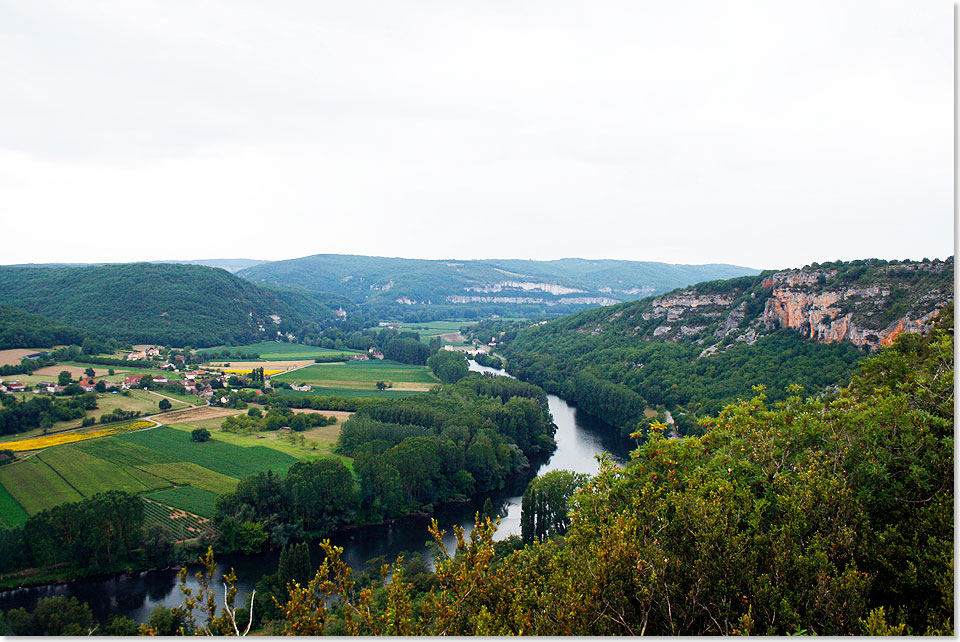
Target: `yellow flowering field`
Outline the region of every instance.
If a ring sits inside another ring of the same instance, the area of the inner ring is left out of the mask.
[[[251,370],[250,369],[234,368],[219,368],[222,372],[226,373],[242,375],[249,375]],[[275,370],[264,369],[264,376],[271,376],[275,374],[281,373],[287,371],[282,369],[273,369]]]
[[[18,452],[34,450],[106,436],[153,426],[153,422],[141,420],[88,432],[81,432],[77,431],[6,442],[0,442],[0,450],[8,449]]]

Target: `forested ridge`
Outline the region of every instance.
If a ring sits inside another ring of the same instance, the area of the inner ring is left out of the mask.
[[[220,269],[193,265],[133,263],[71,268],[28,268],[0,267],[0,302],[63,324],[123,341],[201,347],[276,338],[278,332],[296,334],[317,333],[324,322],[335,318],[334,312],[314,296],[282,289],[260,287]],[[40,322],[31,320],[31,328]]]
[[[599,303],[599,299],[625,301],[703,280],[757,273],[754,269],[722,264],[686,265],[633,261],[566,259],[547,261],[498,259],[480,260],[431,260],[345,255],[321,254],[301,258],[263,263],[240,271],[238,275],[256,282],[274,283],[309,291],[334,293],[346,296],[373,315],[423,321],[448,317],[472,318],[494,314],[533,316],[574,312]],[[577,300],[596,299],[591,302]]]
[[[772,402],[786,398],[785,386],[795,382],[811,392],[824,392],[846,384],[857,363],[894,330],[898,319],[917,324],[953,299],[952,259],[925,263],[869,260],[818,264],[797,270],[702,283],[657,297],[586,311],[519,331],[492,332],[504,324],[482,322],[473,333],[499,339],[511,373],[564,397],[628,433],[636,429],[637,413],[647,406],[671,409],[682,432],[695,433],[697,418],[717,413],[722,406],[751,395],[752,386],[765,385]],[[855,346],[849,336],[862,342]]]

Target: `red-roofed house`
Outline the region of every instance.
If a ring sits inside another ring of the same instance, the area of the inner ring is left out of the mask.
[[[139,385],[141,378],[145,375],[139,374],[135,375],[128,375],[122,383],[122,387],[126,389],[132,386]]]

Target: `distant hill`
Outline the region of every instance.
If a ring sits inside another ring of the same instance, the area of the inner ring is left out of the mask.
[[[317,332],[324,322],[334,318],[335,313],[313,295],[276,288],[265,288],[236,277],[221,269],[194,265],[143,263],[67,268],[38,268],[0,267],[0,302],[69,325],[126,341],[201,347],[276,338],[279,333],[292,333],[298,336]]]
[[[264,263],[265,261],[239,258],[235,259],[225,259],[170,260],[148,261],[152,263],[165,264],[186,264],[220,268],[232,273]],[[119,263],[28,263],[24,264],[12,264],[7,267],[31,267],[44,268],[67,267],[86,267],[106,265],[119,265]]]
[[[660,406],[684,413],[689,418],[718,411],[722,405],[751,396],[751,386],[766,385],[771,399],[785,398],[784,386],[797,382],[811,394],[843,383],[867,351],[891,343],[900,333],[925,331],[939,311],[954,301],[952,256],[945,261],[920,262],[871,260],[815,264],[803,268],[703,283],[638,301],[586,311],[521,331],[504,348],[512,372],[576,402],[581,407],[623,427],[637,421],[636,407]]]
[[[220,268],[232,273],[264,263],[266,261],[238,258],[232,259],[227,258],[223,259],[208,259],[186,260],[168,260],[152,261],[152,263],[173,264],[186,264]]]
[[[238,276],[257,282],[268,282],[310,291],[340,294],[381,314],[402,314],[406,309],[441,308],[454,315],[467,310],[502,313],[566,313],[600,305],[609,305],[667,291],[696,282],[759,273],[754,269],[724,264],[684,265],[635,261],[568,259],[545,261],[499,259],[475,260],[429,260],[330,254],[323,254],[294,259],[262,263],[239,271]]]

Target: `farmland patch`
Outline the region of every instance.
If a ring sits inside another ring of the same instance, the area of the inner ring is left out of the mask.
[[[234,353],[260,354],[260,360],[273,361],[295,359],[299,358],[308,359],[324,356],[344,354],[348,355],[357,354],[361,351],[350,349],[331,349],[293,343],[267,342],[238,346],[220,347],[201,350],[200,353],[215,353],[228,350]]]
[[[163,452],[111,437],[94,442],[87,442],[78,444],[73,447],[120,466],[128,466],[132,467],[157,463],[166,463],[175,461],[172,457]]]
[[[14,440],[0,443],[0,449],[8,449],[18,452],[25,452],[34,450],[117,434],[127,431],[134,431],[155,425],[150,420],[138,420],[131,422],[112,425],[108,427],[59,433]]]
[[[23,357],[27,355],[43,351],[43,349],[27,349],[17,348],[15,349],[10,349],[0,350],[0,366],[5,365],[19,365]]]
[[[217,494],[190,486],[181,487],[157,491],[147,495],[148,499],[204,517],[210,518],[214,516]]]
[[[83,496],[88,497],[100,492],[115,490],[137,493],[158,489],[171,485],[158,478],[141,474],[131,475],[126,469],[71,446],[65,446],[46,450],[37,457],[52,468]]]
[[[440,382],[426,366],[414,366],[388,360],[322,364],[315,364],[299,370],[274,376],[272,380],[294,383],[305,383],[325,385],[338,383],[342,385],[326,385],[333,388],[344,387],[342,383],[361,383],[375,385],[377,381],[391,381],[396,385],[413,383],[434,384]]]
[[[210,521],[202,516],[163,504],[151,499],[144,497],[144,526],[149,527],[155,525],[159,526],[168,532],[177,542],[181,542],[194,539],[206,534],[212,534],[214,530]]]
[[[140,469],[170,482],[178,486],[188,485],[218,494],[233,492],[239,480],[234,477],[227,476],[190,462],[175,462],[171,463],[141,465]]]
[[[40,375],[55,380],[61,371],[68,371],[73,379],[78,379],[85,376],[85,370],[93,367],[96,377],[101,377],[108,374],[108,367],[80,365],[67,365],[59,362],[58,364],[38,369],[34,371],[33,375]]]
[[[285,371],[314,364],[313,359],[307,360],[282,360],[266,362],[250,361],[218,361],[208,364],[210,368],[231,370],[239,374],[248,373],[255,368],[263,367],[265,372],[276,371]]]
[[[208,469],[237,479],[259,472],[264,472],[269,469],[278,472],[284,472],[295,462],[296,458],[266,447],[256,447],[244,448],[214,440],[200,443],[192,441],[189,433],[164,426],[153,430],[123,435],[119,438],[129,442],[166,453],[178,460],[191,462]]]
[[[35,456],[25,460],[0,467],[0,482],[14,499],[30,514],[42,511],[62,503],[81,501],[82,497],[76,490],[71,487],[48,465]]]
[[[16,528],[22,525],[26,520],[28,516],[27,512],[13,497],[6,489],[3,485],[0,485],[0,527],[10,529]]]
[[[385,399],[402,397],[419,394],[424,391],[400,390],[393,388],[382,391],[378,390],[374,387],[366,388],[333,388],[322,386],[313,386],[310,391],[296,391],[284,389],[279,394],[286,396],[326,396],[352,398],[385,398]]]
[[[188,408],[181,411],[166,413],[155,418],[157,421],[163,424],[182,423],[188,421],[199,421],[216,418],[221,418],[237,414],[241,412],[233,409],[216,407],[206,407]]]

